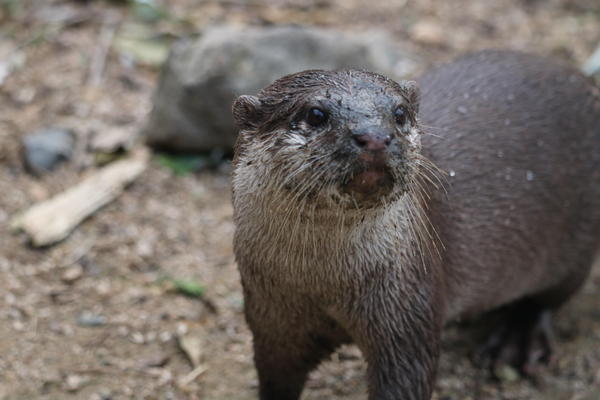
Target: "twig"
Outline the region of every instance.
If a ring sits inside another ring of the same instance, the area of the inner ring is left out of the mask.
[[[94,86],[98,86],[102,83],[104,71],[109,50],[113,40],[117,27],[117,23],[113,20],[104,24],[101,31],[98,45],[90,63],[90,67],[88,79],[88,85]]]
[[[201,364],[195,368],[189,373],[181,378],[178,382],[180,386],[184,387],[188,385],[201,375],[205,373],[208,369],[209,368],[205,365]]]

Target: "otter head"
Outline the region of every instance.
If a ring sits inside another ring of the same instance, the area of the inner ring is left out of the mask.
[[[416,83],[405,81],[397,83],[381,75],[358,70],[336,71],[310,70],[283,77],[264,89],[256,96],[241,96],[233,104],[233,115],[240,130],[235,159],[236,170],[252,168],[255,174],[266,176],[257,178],[264,189],[283,190],[290,195],[289,199],[315,202],[327,206],[355,208],[371,208],[396,199],[409,190],[417,161],[420,145],[417,117],[419,92]]]

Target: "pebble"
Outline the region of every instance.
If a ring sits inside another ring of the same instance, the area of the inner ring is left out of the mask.
[[[140,361],[140,365],[146,368],[151,367],[164,367],[168,363],[170,359],[170,355],[165,353],[156,353],[144,358]]]
[[[585,74],[591,76],[595,75],[600,74],[600,44],[595,51],[590,57],[584,65],[582,69]]]
[[[112,291],[112,285],[110,281],[106,280],[101,280],[96,284],[95,289],[98,295],[103,296],[108,296]]]
[[[70,159],[72,155],[75,142],[75,137],[71,131],[63,128],[51,128],[37,131],[27,135],[23,138],[24,160],[26,166],[30,172],[39,175],[50,171],[56,167],[59,163]]]
[[[514,382],[518,380],[519,378],[519,373],[512,367],[508,365],[503,365],[496,368],[494,370],[494,375],[499,379],[504,382]]]
[[[90,396],[90,400],[109,400],[113,399],[113,396],[110,390],[106,389],[101,389],[96,393],[94,393]]]
[[[87,383],[88,379],[79,375],[72,374],[74,375],[68,375],[65,380],[65,389],[70,392],[74,392],[79,391],[82,387],[83,385]]]
[[[107,321],[106,317],[89,311],[82,311],[77,318],[77,324],[81,326],[90,327],[96,327],[105,325]]]
[[[167,331],[164,331],[159,334],[159,340],[163,343],[165,343],[169,341],[173,338],[173,334],[172,333]]]
[[[412,38],[418,42],[425,44],[434,45],[440,46],[444,44],[447,38],[446,34],[438,22],[434,21],[420,21],[413,26],[410,32]]]
[[[19,331],[24,331],[25,329],[25,324],[21,321],[19,320],[15,320],[12,325],[14,330]]]
[[[66,283],[72,283],[81,278],[83,274],[83,268],[79,265],[74,265],[74,266],[67,268],[63,273],[61,277],[62,281]]]
[[[143,344],[147,341],[146,340],[144,336],[141,332],[133,332],[131,336],[131,341],[136,344]]]

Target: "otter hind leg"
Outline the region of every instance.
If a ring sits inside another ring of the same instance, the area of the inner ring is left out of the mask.
[[[517,368],[522,375],[532,378],[543,364],[550,364],[554,361],[555,339],[552,326],[552,320],[554,312],[573,296],[584,283],[590,271],[596,251],[594,246],[585,246],[575,252],[571,252],[565,259],[556,261],[556,265],[571,265],[570,271],[575,271],[564,280],[550,289],[508,305],[498,310],[502,321],[479,352],[477,358],[489,366],[493,372],[500,364],[509,364]],[[577,257],[571,254],[577,253]]]
[[[555,339],[552,324],[553,309],[541,306],[530,300],[523,300],[502,310],[506,313],[502,321],[492,333],[479,351],[477,357],[477,361],[490,369],[493,374],[500,365],[507,364],[517,368],[522,375],[530,377],[534,376],[542,364],[550,364],[554,361]]]

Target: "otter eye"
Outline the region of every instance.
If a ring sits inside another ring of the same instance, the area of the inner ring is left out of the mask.
[[[403,127],[406,122],[407,116],[407,112],[404,106],[399,106],[395,109],[394,114],[394,116],[397,124]]]
[[[316,107],[314,107],[309,109],[306,118],[306,122],[310,125],[314,127],[317,127],[322,125],[326,122],[328,118],[328,114],[323,110],[320,109]]]

